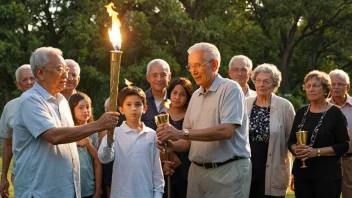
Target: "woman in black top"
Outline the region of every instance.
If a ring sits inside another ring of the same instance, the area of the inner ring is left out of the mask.
[[[193,93],[193,88],[192,84],[188,79],[184,78],[176,78],[170,85],[168,92],[168,97],[171,102],[170,108],[165,112],[170,115],[169,122],[177,129],[182,130],[184,118],[189,101]],[[181,163],[173,161],[163,161],[163,170],[165,175],[171,175],[171,198],[186,198],[188,181],[187,181],[190,164],[188,157],[189,152],[187,151],[185,152],[173,152],[177,157]],[[165,185],[164,196],[166,198],[167,196],[167,185]]]
[[[306,75],[303,86],[310,104],[299,109],[296,114],[288,143],[288,147],[292,153],[296,158],[293,165],[292,173],[294,177],[295,196],[298,198],[319,198],[323,197],[332,198],[339,198],[341,191],[341,184],[342,178],[340,157],[348,150],[349,146],[348,142],[349,140],[346,119],[339,108],[325,101],[331,89],[331,84],[329,76],[325,73],[320,71],[314,70]],[[296,131],[308,131],[308,138],[307,145],[297,145]],[[308,168],[301,168],[302,164],[302,159]]]

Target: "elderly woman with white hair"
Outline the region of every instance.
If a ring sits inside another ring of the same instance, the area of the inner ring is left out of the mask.
[[[280,197],[284,198],[290,181],[291,159],[291,155],[286,146],[286,143],[289,137],[295,113],[292,104],[287,100],[274,94],[279,88],[281,81],[281,73],[274,64],[263,64],[258,66],[253,70],[252,79],[255,85],[257,96],[250,97],[246,98],[247,106],[247,110],[249,118],[249,138],[251,149],[252,171],[252,177],[250,194],[249,198],[274,197]]]

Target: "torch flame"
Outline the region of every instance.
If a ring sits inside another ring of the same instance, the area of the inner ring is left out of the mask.
[[[128,86],[132,86],[133,84],[134,83],[130,81],[125,78],[124,77],[125,84]]]
[[[105,5],[106,10],[107,8],[107,12],[108,12],[110,17],[112,17],[112,29],[109,29],[109,35],[111,43],[112,43],[115,50],[120,51],[121,45],[122,40],[120,30],[121,25],[120,21],[117,16],[118,14],[118,12],[114,11],[113,8],[117,8],[113,5],[115,4],[111,2],[107,5]]]

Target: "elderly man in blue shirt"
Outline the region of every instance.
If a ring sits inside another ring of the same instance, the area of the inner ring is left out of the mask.
[[[13,136],[14,150],[14,157],[16,165],[14,172],[15,176],[14,184],[16,197],[22,198],[41,197],[49,197],[53,198],[72,197],[80,198],[80,174],[79,160],[76,143],[75,142],[88,136],[98,131],[114,128],[118,121],[118,112],[108,112],[104,114],[96,121],[86,125],[78,126],[74,126],[68,103],[64,96],[59,92],[65,89],[69,70],[62,56],[61,50],[50,47],[43,47],[35,50],[30,59],[31,68],[36,80],[34,87],[23,94],[19,99],[14,118],[14,132]]]

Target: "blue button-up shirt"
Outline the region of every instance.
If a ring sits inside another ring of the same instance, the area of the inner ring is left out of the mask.
[[[164,190],[164,183],[160,159],[159,151],[156,147],[156,132],[143,124],[143,130],[139,133],[132,129],[124,121],[121,126],[116,128],[114,132],[115,138],[112,148],[108,147],[107,144],[106,135],[103,139],[98,152],[99,159],[103,163],[107,163],[114,160],[111,190],[111,198],[162,198]]]
[[[19,198],[45,198],[49,197],[54,198],[71,198],[75,197],[80,198],[80,177],[79,160],[76,143],[53,145],[44,139],[41,134],[52,128],[57,127],[74,126],[73,120],[71,114],[67,100],[60,94],[56,94],[56,99],[51,95],[39,84],[35,83],[31,89],[23,93],[19,99],[14,118],[14,132],[13,136],[14,158],[16,163],[16,167],[14,171],[15,177],[14,185],[15,187],[15,196]]]

